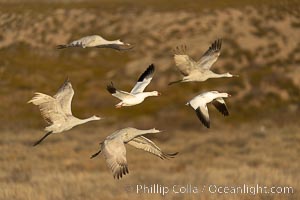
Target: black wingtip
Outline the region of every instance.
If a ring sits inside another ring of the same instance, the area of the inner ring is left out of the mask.
[[[211,49],[215,51],[220,51],[222,46],[222,39],[218,38],[220,39],[215,40],[211,46]]]
[[[154,63],[150,64],[148,68],[150,68],[152,70],[156,69],[155,68],[154,64],[152,64]]]
[[[113,84],[113,83],[112,81],[110,85],[107,85],[107,91],[112,94],[116,93],[116,89]]]
[[[210,123],[209,119],[207,120],[206,121],[205,117],[200,110],[200,108],[197,108],[195,111],[198,118],[202,123],[205,127],[210,128]]]
[[[229,116],[229,111],[227,110],[225,110],[221,112],[223,115],[224,116]]]
[[[113,175],[114,179],[118,179],[118,180],[122,178],[124,174],[124,176],[127,174],[129,174],[128,166],[126,165],[122,165],[120,170],[116,173]]]
[[[219,112],[224,116],[229,116],[229,112],[227,107],[226,104],[221,103],[217,101],[213,101],[212,103]]]
[[[138,82],[142,82],[146,77],[150,76],[154,73],[155,69],[155,68],[154,64],[150,64],[148,67],[139,78],[138,81]]]

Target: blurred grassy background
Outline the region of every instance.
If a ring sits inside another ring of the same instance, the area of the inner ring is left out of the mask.
[[[159,1],[109,0],[89,1],[10,1],[0,0],[0,7],[0,89],[1,100],[0,109],[1,150],[0,199],[97,199],[101,196],[107,199],[114,197],[136,199],[142,196],[125,193],[125,185],[141,183],[149,184],[157,183],[171,185],[175,183],[214,184],[245,184],[289,185],[299,190],[299,164],[298,159],[300,152],[299,122],[300,74],[300,9],[298,1],[238,1],[234,0],[216,1]],[[96,150],[98,142],[115,130],[128,126],[143,128],[158,128],[168,131],[152,137],[165,151],[181,151],[177,158],[169,161],[158,161],[152,156],[131,148],[128,157],[130,175],[119,181],[114,181],[102,158],[90,161],[88,156]],[[36,91],[53,95],[68,75],[71,80],[75,93],[73,104],[73,115],[83,118],[96,114],[106,119],[102,121],[90,123],[76,128],[64,134],[53,135],[36,149],[30,145],[42,135],[44,123],[40,116],[37,108],[26,103]],[[229,71],[233,74],[240,74],[239,78],[212,80],[202,83],[191,83],[167,86],[167,82],[181,78],[175,68],[171,50],[178,45],[184,44],[188,45],[188,53],[197,60],[216,38],[223,38],[222,54],[212,70],[222,73]],[[118,101],[107,92],[105,87],[111,80],[121,89],[130,90],[138,77],[152,62],[156,65],[156,75],[147,90],[159,90],[164,94],[160,97],[147,99],[143,104],[118,110],[113,108]],[[210,106],[211,130],[205,129],[192,110],[183,104],[199,93],[208,90],[224,91],[233,95],[227,101],[231,116],[225,118]],[[108,39],[121,39],[136,46],[133,51],[119,52],[108,49],[74,49],[56,50],[55,46],[87,35],[98,34]],[[290,195],[229,196],[231,199],[299,199],[299,194]],[[199,196],[187,195],[183,196],[169,195],[168,199],[198,199]],[[206,194],[199,199],[226,199],[228,196],[213,196]],[[158,195],[142,195],[144,199],[158,199]]]

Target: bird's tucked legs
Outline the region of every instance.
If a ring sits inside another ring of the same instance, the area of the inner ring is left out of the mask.
[[[97,156],[101,153],[101,148],[100,150],[91,156],[90,159],[92,159]]]
[[[48,136],[54,132],[51,131],[49,132],[47,132],[41,139],[36,142],[35,142],[33,146],[35,146],[39,144]]]

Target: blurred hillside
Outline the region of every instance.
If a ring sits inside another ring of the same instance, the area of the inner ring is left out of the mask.
[[[176,120],[178,125],[188,127],[198,122],[193,112],[184,106],[185,102],[200,92],[210,90],[226,91],[234,96],[227,101],[233,117],[225,122],[234,124],[236,120],[251,120],[257,117],[272,118],[282,121],[282,113],[293,116],[299,112],[300,42],[299,4],[295,2],[257,4],[255,1],[234,4],[235,1],[212,3],[206,5],[206,1],[188,1],[184,7],[177,1],[171,6],[166,2],[150,1],[143,6],[142,2],[127,1],[121,2],[95,1],[68,3],[48,2],[44,3],[32,1],[32,3],[2,3],[0,17],[1,30],[0,37],[1,58],[0,63],[0,88],[2,104],[0,106],[1,126],[6,127],[15,121],[19,121],[18,126],[39,127],[42,123],[35,109],[26,103],[36,91],[54,94],[67,75],[71,78],[75,91],[73,106],[75,115],[85,117],[95,113],[109,118],[113,121],[118,119],[143,120],[163,119],[170,124]],[[181,78],[175,68],[171,50],[179,45],[185,44],[188,48],[188,53],[197,60],[216,38],[223,38],[222,54],[212,70],[220,73],[229,71],[234,74],[240,74],[239,78],[212,80],[202,83],[190,83],[168,87],[167,82]],[[144,104],[131,108],[115,111],[114,106],[118,101],[110,96],[105,88],[112,79],[118,87],[125,90],[131,88],[138,77],[151,62],[158,68],[154,79],[147,90],[160,90],[164,95],[160,97],[148,99]],[[54,46],[91,34],[98,34],[108,39],[121,39],[137,46],[132,52],[118,52],[108,49],[75,49],[57,50]],[[183,122],[181,118],[188,119]],[[27,118],[26,122],[21,119]]]
[[[186,0],[152,0],[139,1],[131,0],[27,0],[0,0],[0,128],[1,132],[0,149],[0,199],[45,199],[50,200],[81,199],[209,199],[294,200],[299,199],[300,139],[299,113],[300,109],[300,2],[295,0],[274,1],[270,0]],[[130,147],[128,151],[129,175],[118,181],[113,179],[103,157],[90,161],[89,156],[97,150],[100,141],[115,130],[128,126],[140,128],[157,128],[166,131],[149,137],[166,152],[180,151],[176,158],[166,161]],[[79,126],[63,134],[54,134],[37,147],[32,149],[33,142],[40,138],[45,124],[40,116],[38,108],[26,103],[37,91],[53,95],[68,75],[75,91],[73,100],[73,115],[83,118],[96,114],[106,119]],[[177,46],[184,44],[188,47],[187,53],[197,60],[216,38],[223,38],[221,55],[211,70],[221,73],[228,72],[241,75],[237,78],[211,79],[203,83],[189,83],[167,86],[167,82],[179,79],[180,75],[175,68],[172,51]],[[216,184],[225,186],[246,184],[251,185],[259,184],[269,186],[289,186],[294,188],[295,194],[221,195],[204,193],[200,195],[186,194],[171,194],[165,197],[158,195],[128,193],[125,188],[138,184],[184,185],[188,184],[201,185]],[[113,81],[115,86],[123,90],[130,90],[139,76],[152,62],[156,65],[156,74],[146,91],[159,90],[163,96],[150,98],[140,105],[119,109],[113,107],[119,102],[106,91],[106,85]],[[225,118],[210,106],[211,128],[207,129],[200,123],[192,109],[185,106],[186,101],[206,90],[218,90],[233,94],[226,101],[231,115]],[[56,45],[65,43],[91,34],[98,34],[107,39],[121,39],[136,46],[132,51],[120,52],[109,49],[55,49]]]

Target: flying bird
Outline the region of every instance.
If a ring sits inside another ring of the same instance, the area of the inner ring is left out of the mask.
[[[181,48],[177,47],[175,50],[175,53],[174,58],[176,66],[180,73],[184,76],[182,80],[174,81],[169,83],[169,85],[176,83],[183,82],[190,82],[194,81],[201,82],[205,81],[210,78],[233,77],[238,77],[238,75],[233,75],[229,73],[219,74],[217,74],[210,70],[210,69],[217,60],[220,54],[221,47],[222,43],[222,39],[217,39],[219,40],[214,41],[209,48],[202,56],[199,61],[195,61],[187,55],[186,54],[186,46],[182,46]]]
[[[226,98],[231,96],[227,93],[220,93],[217,91],[209,91],[211,92],[206,92],[199,95],[195,97],[187,103],[186,104],[187,106],[191,106],[195,111],[198,117],[203,124],[208,128],[210,128],[210,122],[207,104],[211,102],[215,106],[217,110],[223,114],[224,116],[228,116],[229,114],[227,107],[223,98]]]
[[[86,123],[90,121],[99,120],[102,118],[95,116],[85,119],[80,119],[73,116],[71,109],[71,104],[74,93],[74,91],[72,87],[71,83],[68,78],[59,89],[57,93],[53,97],[42,93],[35,93],[35,96],[28,102],[38,106],[42,116],[49,125],[45,129],[46,133],[41,139],[37,141],[34,145],[35,146],[42,142],[46,137],[53,133],[58,133],[69,130],[75,126]]]
[[[69,44],[65,44],[59,45],[57,47],[58,49],[62,49],[72,47],[78,47],[85,48],[89,47],[104,48],[111,48],[120,51],[125,50],[129,50],[133,48],[134,48],[134,46],[128,43],[125,43],[120,40],[117,40],[109,41],[98,35],[93,35],[91,36],[87,36],[71,42]]]
[[[100,144],[100,150],[91,156],[91,160],[102,152],[105,158],[107,165],[111,170],[114,178],[120,179],[124,175],[129,174],[128,167],[126,156],[126,151],[125,144],[128,144],[138,149],[140,149],[150,153],[162,159],[167,159],[175,157],[179,152],[173,153],[164,153],[155,143],[143,136],[144,135],[150,133],[157,133],[162,132],[154,128],[147,130],[141,130],[134,128],[128,127],[114,132],[110,135],[102,142]]]
[[[115,97],[121,100],[121,102],[116,105],[116,108],[120,108],[123,106],[131,106],[139,104],[143,102],[145,98],[149,97],[150,96],[157,96],[162,95],[157,91],[147,92],[143,92],[144,90],[151,81],[153,77],[155,69],[154,65],[152,63],[144,72],[139,78],[136,84],[130,92],[131,93],[128,92],[122,91],[115,88],[112,82],[107,87],[108,92],[110,93]]]

